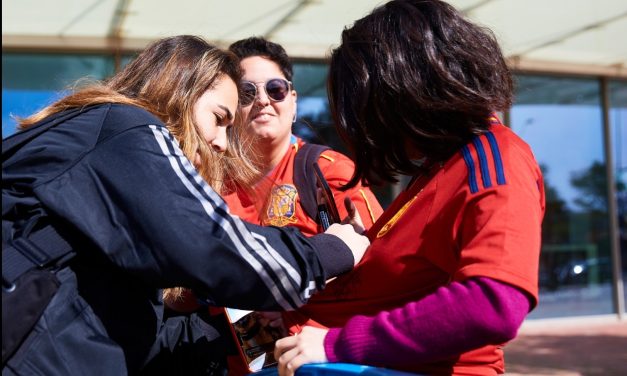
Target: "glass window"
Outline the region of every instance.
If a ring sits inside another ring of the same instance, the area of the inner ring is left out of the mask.
[[[114,70],[113,61],[111,57],[100,55],[38,54],[25,54],[3,53],[2,60],[2,136],[6,137],[15,131],[16,121],[10,116],[27,116],[49,104],[60,97],[75,84],[76,80],[84,77],[88,79],[98,80],[110,76]]]
[[[516,97],[510,120],[512,129],[530,145],[543,171],[546,195],[546,212],[543,224],[543,241],[540,260],[540,305],[531,313],[530,318],[613,313],[612,298],[612,285],[605,169],[600,85],[597,80],[522,75],[517,77]]]
[[[627,81],[611,81],[608,86],[609,90],[610,112],[610,130],[613,142],[612,146],[615,166],[614,171],[616,179],[616,183],[619,235],[619,243],[622,265],[622,279],[624,285],[627,278]],[[625,301],[627,301],[627,290],[623,284],[623,290],[625,294]]]
[[[328,65],[321,63],[295,63],[293,79],[294,87],[298,93],[297,108],[298,116],[293,128],[293,133],[310,142],[328,145],[338,151],[348,155],[348,151],[336,131],[331,117],[327,95],[326,81],[328,72]],[[384,209],[386,208],[397,194],[397,186],[389,184],[381,187],[370,187]]]
[[[327,96],[326,87],[326,82],[328,67],[326,64],[318,63],[295,63],[294,68],[293,85],[298,94],[297,108],[298,116],[293,128],[293,132],[300,137],[311,142],[329,145],[336,150],[346,153],[345,147],[338,137],[332,122]]]

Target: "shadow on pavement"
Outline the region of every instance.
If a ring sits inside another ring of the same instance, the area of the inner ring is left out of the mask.
[[[627,375],[627,335],[620,330],[616,335],[611,334],[593,335],[547,335],[537,334],[520,336],[505,347],[506,375],[512,375],[520,374],[537,376],[544,375],[584,375],[589,376]]]

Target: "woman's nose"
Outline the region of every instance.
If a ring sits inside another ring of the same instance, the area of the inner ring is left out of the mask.
[[[264,107],[270,103],[270,100],[264,88],[265,87],[258,86],[257,88],[256,97],[255,99],[257,104],[258,104],[263,107]]]
[[[216,136],[211,143],[212,147],[218,152],[224,152],[226,151],[228,146],[227,127],[219,127]]]

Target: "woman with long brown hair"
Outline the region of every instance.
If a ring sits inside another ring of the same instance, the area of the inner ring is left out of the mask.
[[[162,373],[210,374],[223,372],[223,352],[218,324],[191,315],[164,319],[159,289],[185,285],[208,303],[233,307],[272,310],[289,309],[303,304],[329,277],[350,269],[368,244],[366,238],[354,233],[350,225],[337,225],[317,237],[307,238],[295,231],[254,226],[231,216],[219,193],[225,181],[244,185],[257,177],[238,139],[240,130],[234,123],[238,108],[240,71],[236,57],[194,36],[177,36],[156,41],[110,80],[77,91],[21,122],[23,132],[3,141],[2,185],[3,287],[3,328],[19,325],[27,318],[5,305],[5,294],[18,294],[31,286],[22,278],[44,274],[57,289],[41,315],[32,317],[34,327],[7,352],[3,336],[3,374],[60,374],[64,375]],[[202,346],[210,352],[187,352],[195,361],[182,361],[178,351]],[[10,150],[18,138],[26,141]],[[62,255],[41,261],[46,254]],[[57,246],[72,249],[60,251]]]

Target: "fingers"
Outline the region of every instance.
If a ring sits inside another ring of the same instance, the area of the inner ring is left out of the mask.
[[[297,336],[296,335],[283,338],[275,342],[274,357],[278,360],[282,355],[282,354],[295,347],[297,342]]]
[[[293,376],[300,367],[305,364],[310,363],[306,356],[304,356],[295,349],[289,351],[294,352],[295,356],[291,357],[291,358],[283,367],[279,369],[279,375]],[[291,355],[293,354],[288,354]]]
[[[348,214],[346,218],[341,222],[344,224],[351,224],[356,232],[362,235],[365,231],[365,227],[362,220],[358,210],[357,210],[355,205],[349,196],[344,198],[344,205],[346,209]]]
[[[299,350],[296,348],[292,348],[294,349],[289,350],[282,354],[280,358],[274,358],[278,360],[278,372],[280,376],[293,376],[295,372],[303,363],[303,361],[299,359]]]
[[[355,204],[352,201],[350,197],[346,196],[344,199],[344,204],[348,214],[349,219],[350,218],[354,218],[355,216],[360,214],[357,212]]]
[[[294,357],[298,355],[298,349],[296,348],[297,342],[297,334],[292,336],[283,338],[279,340],[275,343],[274,356],[278,363],[278,372],[280,376],[290,376],[294,374],[295,370],[290,364],[290,362]]]
[[[309,327],[305,326],[300,334],[293,336],[284,338],[278,341],[275,346],[275,358],[278,362],[279,375],[284,376],[292,376],[296,370],[304,364],[309,363],[322,363],[328,361],[324,348],[324,339],[328,331],[327,329]]]

